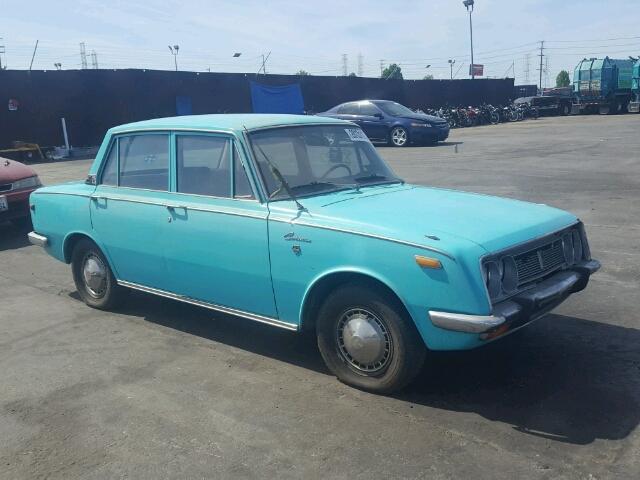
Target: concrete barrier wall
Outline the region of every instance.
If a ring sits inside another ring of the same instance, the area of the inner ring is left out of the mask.
[[[245,112],[252,112],[249,81],[254,80],[271,85],[300,83],[307,112],[320,112],[342,102],[367,98],[391,99],[413,108],[430,108],[444,106],[475,105],[483,103],[503,104],[512,99],[514,79],[439,80],[386,80],[371,78],[271,75],[257,77],[253,74],[180,72],[141,70],[110,70],[12,71],[0,71],[0,148],[7,148],[16,140],[39,143],[43,146],[64,145],[60,118],[65,117],[72,146],[90,146],[99,144],[106,130],[114,125],[157,117],[176,115],[176,97],[190,97],[193,114]]]

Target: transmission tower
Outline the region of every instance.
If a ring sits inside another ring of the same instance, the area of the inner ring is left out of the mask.
[[[549,85],[549,58],[547,55],[545,58],[545,66],[544,70],[545,76],[545,87],[548,87]]]
[[[2,44],[0,44],[0,70],[4,69],[3,68],[2,63],[2,55],[6,53],[5,48],[6,47]],[[3,38],[0,37],[0,42],[2,42]],[[5,64],[5,67],[6,69],[6,65]],[[6,61],[4,62],[6,63]]]
[[[93,69],[97,69],[99,68],[98,65],[97,54],[94,49],[93,51],[92,49],[91,56],[92,67]]]
[[[525,84],[529,84],[530,78],[530,60],[531,56],[528,52],[525,56],[524,65],[524,69],[523,73],[524,77],[524,82]]]
[[[382,78],[383,73],[384,69],[384,59],[380,59],[380,77]]]
[[[342,66],[343,76],[347,76],[348,74],[348,57],[346,53],[342,54]]]
[[[357,75],[360,77],[364,76],[363,75],[363,56],[360,52],[358,55],[358,60]]]
[[[83,69],[87,69],[87,57],[86,53],[85,42],[82,42],[78,45],[80,45],[81,68]]]

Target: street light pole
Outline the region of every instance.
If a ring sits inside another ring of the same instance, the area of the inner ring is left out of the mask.
[[[472,79],[475,79],[474,63],[473,46],[473,35],[472,18],[472,14],[474,7],[474,0],[464,0],[463,3],[469,13],[470,33],[471,57],[471,64],[470,68],[471,74]]]
[[[448,62],[450,65],[450,79],[453,80],[453,67],[456,62],[457,61],[453,59],[449,59]]]
[[[177,57],[179,50],[179,45],[175,45],[172,47],[173,46],[168,46],[169,49],[174,58],[175,71],[178,72]]]

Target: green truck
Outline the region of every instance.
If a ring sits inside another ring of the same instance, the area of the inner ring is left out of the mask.
[[[634,98],[632,92],[632,83],[635,59],[613,59],[606,57],[602,59],[591,58],[582,60],[576,67],[574,73],[573,91],[574,101],[572,108],[572,113],[589,113],[612,114],[626,112]]]
[[[628,111],[631,113],[640,113],[640,59],[638,59],[635,64],[633,68],[632,81],[632,99],[628,106]]]

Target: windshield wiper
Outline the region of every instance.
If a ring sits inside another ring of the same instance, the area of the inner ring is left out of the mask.
[[[254,143],[247,131],[247,135],[252,146],[257,148],[264,158],[270,169],[272,173],[279,183],[278,189],[271,193],[268,197],[270,199],[274,198],[277,195],[284,189],[288,195],[295,203],[299,211],[308,211],[297,199],[288,183],[283,176],[276,166],[272,163],[266,154],[260,146]]]
[[[381,180],[393,182],[399,182],[404,184],[404,180],[396,177],[391,178],[385,175],[377,174],[370,174],[360,177],[356,177],[354,180],[360,183],[362,183],[374,180]]]
[[[334,187],[340,189],[354,189],[359,190],[360,184],[350,184],[338,183],[326,181],[313,181],[305,184],[296,185],[290,188],[293,190],[298,190],[307,188],[312,187],[312,188],[319,187]]]

